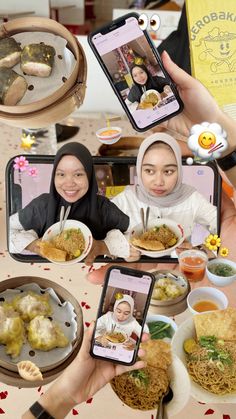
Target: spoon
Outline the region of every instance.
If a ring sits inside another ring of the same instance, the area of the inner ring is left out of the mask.
[[[171,401],[173,397],[173,392],[171,388],[172,387],[168,387],[167,391],[162,397],[160,401],[158,406],[157,411],[156,419],[168,419],[167,413],[166,412],[165,405]]]

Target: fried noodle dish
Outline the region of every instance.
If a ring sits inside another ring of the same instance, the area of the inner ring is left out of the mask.
[[[236,338],[235,334],[236,318],[236,309],[230,308],[224,310],[219,310],[214,312],[204,313],[201,315],[194,316],[197,339],[190,338],[184,341],[184,349],[186,353],[187,369],[192,379],[202,387],[212,393],[222,395],[236,392]]]
[[[167,391],[169,384],[168,368],[171,363],[171,352],[169,343],[159,340],[150,340],[140,345],[145,350],[146,354],[144,358],[147,364],[145,368],[125,373],[112,379],[111,384],[112,388],[123,403],[134,409],[147,410],[156,409],[161,398]]]
[[[85,240],[83,235],[80,229],[71,228],[63,231],[63,232],[57,235],[50,241],[42,241],[40,244],[40,251],[42,256],[48,259],[51,259],[55,261],[68,261],[74,259],[78,257],[82,254],[85,249]]]
[[[131,237],[131,243],[134,245],[147,250],[159,251],[167,249],[173,246],[178,242],[178,238],[172,230],[164,224],[153,228],[142,234],[138,236]]]

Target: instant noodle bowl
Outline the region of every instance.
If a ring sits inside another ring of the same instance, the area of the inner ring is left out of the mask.
[[[54,224],[43,234],[42,242],[40,246],[42,255],[52,262],[58,264],[64,265],[77,263],[85,258],[88,254],[92,246],[93,239],[92,234],[88,227],[80,221],[74,220],[67,220],[65,224],[63,232],[60,233],[60,221]]]

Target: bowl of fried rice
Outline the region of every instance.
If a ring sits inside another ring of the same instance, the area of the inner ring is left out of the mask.
[[[92,234],[88,227],[82,222],[75,220],[66,220],[63,231],[60,233],[60,222],[57,222],[47,229],[42,238],[40,245],[40,252],[43,257],[56,264],[64,265],[73,264],[82,261],[87,256],[91,249],[93,240]]]
[[[150,219],[148,222],[147,231],[143,233],[143,227],[142,223],[139,224],[132,229],[129,240],[133,247],[138,250],[144,255],[155,258],[170,255],[172,251],[176,248],[183,242],[185,237],[183,227],[175,221],[163,218],[158,218],[154,219]]]

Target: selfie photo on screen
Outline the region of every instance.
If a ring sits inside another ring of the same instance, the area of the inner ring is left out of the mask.
[[[147,325],[145,323],[145,319],[153,284],[153,278],[147,273],[131,269],[127,269],[122,267],[112,267],[108,273],[101,298],[98,313],[91,350],[91,355],[97,357],[112,359],[116,361],[128,364],[132,363],[135,359],[142,333],[142,331],[149,332]]]
[[[161,60],[148,34],[140,28],[137,14],[129,14],[113,22],[113,24],[99,30],[89,36],[89,42],[98,60],[102,67],[131,122],[137,130],[143,131],[178,113],[183,108],[177,92],[171,80],[165,71],[162,65]]]

